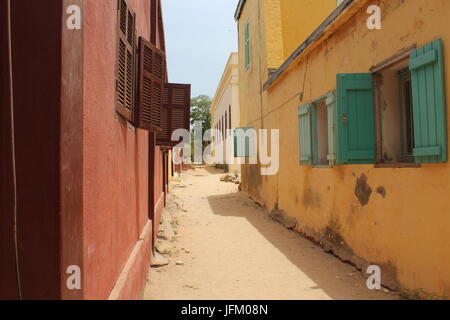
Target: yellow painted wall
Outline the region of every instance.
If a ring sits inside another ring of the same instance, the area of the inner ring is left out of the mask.
[[[283,35],[284,59],[288,58],[299,46],[326,18],[337,6],[337,0],[280,0],[281,4],[281,15]]]
[[[281,13],[281,5],[280,0],[266,0],[262,2],[263,10],[262,22],[264,26],[263,39],[265,43],[266,52],[267,58],[267,68],[278,68],[284,61],[283,39],[283,35]]]
[[[263,13],[263,0],[254,0],[252,1],[247,1],[241,14],[238,25],[239,51],[239,58],[240,101],[240,105],[244,105],[247,107],[241,108],[241,127],[249,123],[243,123],[242,119],[252,119],[253,125],[258,125],[257,117],[262,113],[260,109],[261,103],[261,96],[260,89],[263,82],[269,77],[265,67],[267,59],[265,42],[262,37],[264,33],[265,27],[262,17]],[[244,68],[245,62],[245,27],[248,22],[250,25],[250,64],[248,68]]]
[[[336,73],[368,72],[371,67],[392,56],[400,50],[414,44],[420,47],[440,37],[444,43],[447,109],[450,105],[450,1],[444,0],[378,0],[367,4],[380,4],[383,12],[382,30],[371,31],[366,28],[366,5],[331,37],[298,63],[267,91],[260,92],[264,71],[253,65],[250,71],[244,71],[240,60],[241,84],[241,125],[280,129],[280,170],[277,176],[261,177],[258,165],[244,165],[242,169],[243,190],[270,210],[275,207],[285,212],[299,221],[298,231],[309,229],[351,248],[353,254],[381,267],[383,271],[396,278],[402,287],[411,290],[421,289],[450,299],[450,166],[446,164],[425,164],[422,168],[388,169],[378,169],[371,165],[348,165],[327,169],[299,166],[299,155],[297,107],[336,88]],[[362,206],[355,195],[356,182],[364,173],[368,178],[368,183],[373,191],[368,205]],[[241,61],[243,57],[242,31],[246,19],[257,20],[257,9],[251,6],[262,1],[248,1],[238,22],[240,37],[239,48]],[[255,40],[252,48],[262,49],[266,45]],[[375,191],[380,187],[384,187],[386,191],[385,197]],[[261,60],[265,61],[265,51],[261,49]],[[252,61],[259,60],[253,49]],[[447,110],[448,121],[450,126],[450,111]]]

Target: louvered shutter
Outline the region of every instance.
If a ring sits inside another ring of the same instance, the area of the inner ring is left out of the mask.
[[[135,44],[135,32],[136,16],[134,12],[128,4],[126,0],[118,0],[117,42],[116,73],[116,111],[126,119],[132,123],[134,120],[134,106],[135,84],[135,56],[134,52]]]
[[[300,106],[298,111],[299,129],[299,141],[300,163],[302,165],[312,165],[313,161],[312,138],[312,112],[313,106],[310,104],[305,104],[307,105]]]
[[[336,152],[336,119],[335,114],[336,110],[335,103],[335,93],[333,92],[328,95],[326,100],[328,120],[328,154],[327,159],[329,162],[330,166],[334,166],[336,162],[337,157]]]
[[[239,158],[253,158],[255,155],[255,139],[256,141],[255,133],[255,129],[252,127],[243,127],[241,128],[236,128],[233,133],[234,137],[234,157]]]
[[[442,40],[439,39],[418,49],[411,53],[410,58],[410,65],[412,86],[413,104],[414,132],[414,145],[413,153],[417,163],[443,163],[447,162],[448,158],[446,113],[445,98],[444,71]]]
[[[173,147],[177,145],[180,141],[171,141],[172,134],[175,130],[180,129],[190,130],[190,109],[191,89],[191,85],[185,84],[171,84],[169,83],[164,86],[163,92],[162,121],[162,131],[157,134],[157,145]]]
[[[139,40],[139,74],[138,97],[138,106],[136,111],[137,119],[137,126],[142,129],[148,130],[152,132],[158,132],[162,130],[162,124],[163,120],[162,115],[163,94],[165,79],[165,68],[166,63],[165,54],[154,45],[141,37]]]
[[[375,163],[376,148],[375,147],[375,133],[373,80],[371,73],[363,73],[359,74],[337,74],[337,85],[338,99],[337,103],[338,111],[338,164],[371,164]]]

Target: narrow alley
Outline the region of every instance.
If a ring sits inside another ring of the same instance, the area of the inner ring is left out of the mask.
[[[208,299],[233,299],[237,300],[262,299],[395,299],[394,294],[383,290],[371,291],[366,288],[366,281],[363,275],[351,266],[326,253],[319,247],[270,219],[262,208],[238,191],[238,185],[219,181],[224,172],[208,167],[185,171],[182,182],[173,184],[156,243],[156,249],[164,255],[155,260],[163,260],[166,265],[152,268],[147,281],[144,297],[150,300],[173,299],[189,300]]]

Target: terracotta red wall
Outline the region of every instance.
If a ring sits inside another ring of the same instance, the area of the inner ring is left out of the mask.
[[[6,0],[0,0],[0,126],[0,295],[0,299],[19,299],[19,282],[23,299],[57,299],[60,295],[59,272],[59,176],[58,170],[60,81],[61,39],[60,27],[62,7],[60,1],[44,0],[40,1],[20,0],[11,1],[12,73],[14,112],[14,138],[17,187],[15,192],[13,181],[12,132],[10,106],[9,47],[7,39],[6,17],[7,9]],[[15,193],[17,196],[17,262],[15,257],[14,232],[14,211]],[[16,261],[18,266],[20,281],[17,282]]]
[[[83,260],[84,268],[83,273],[84,299],[103,299],[108,297],[125,265],[148,220],[149,189],[148,185],[149,145],[148,132],[139,130],[134,133],[128,129],[126,123],[115,116],[114,106],[116,43],[116,0],[84,0],[84,79],[83,166]],[[150,5],[149,0],[129,0],[136,13],[137,34],[149,39],[150,31],[149,21]],[[156,147],[154,165],[157,177],[161,162],[160,151]],[[162,188],[155,185],[155,196],[160,197]],[[145,250],[150,250],[151,244],[146,244]],[[147,260],[145,268],[150,267]]]

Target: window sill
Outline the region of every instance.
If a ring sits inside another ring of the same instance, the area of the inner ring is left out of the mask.
[[[381,168],[379,169],[388,168],[420,168],[422,167],[421,164],[415,163],[380,163],[374,165],[374,168]]]
[[[312,168],[323,169],[330,169],[334,167],[330,165],[315,165],[311,167],[314,167]]]

